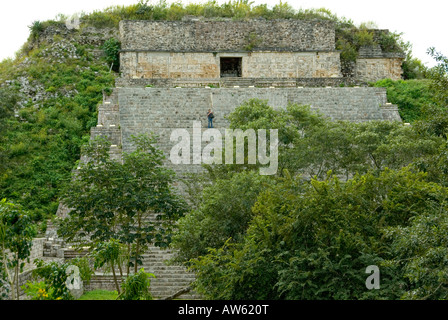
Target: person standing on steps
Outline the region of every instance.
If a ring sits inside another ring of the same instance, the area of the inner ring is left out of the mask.
[[[209,109],[207,114],[208,122],[208,128],[213,128],[213,121],[214,115],[212,111],[210,110],[212,109]]]

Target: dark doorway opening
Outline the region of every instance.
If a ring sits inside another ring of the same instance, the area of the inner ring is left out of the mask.
[[[220,58],[220,73],[221,77],[241,77],[242,75],[242,58],[229,58],[225,57],[227,58]]]

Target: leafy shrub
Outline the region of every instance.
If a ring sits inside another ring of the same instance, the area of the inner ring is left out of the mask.
[[[341,50],[341,54],[340,56],[342,61],[356,61],[356,59],[358,55],[358,51],[354,45],[346,40],[347,39],[338,39],[336,44],[337,50]]]
[[[69,266],[73,265],[79,268],[81,280],[85,280],[88,282],[93,274],[93,270],[91,269],[87,258],[77,258],[70,261],[71,262],[61,263],[55,261],[45,262],[39,258],[35,260],[36,269],[32,271],[34,277],[42,278],[45,284],[44,289],[51,298],[55,300],[72,300],[73,297],[67,287],[66,282],[68,277],[67,270]]]
[[[372,46],[374,43],[373,37],[373,33],[368,31],[367,29],[361,29],[357,31],[354,36],[354,43],[357,47],[366,46]]]
[[[118,71],[119,69],[119,51],[121,47],[121,43],[118,40],[114,38],[109,38],[111,39],[106,40],[102,47],[105,53],[107,62],[111,65],[113,65],[113,70]]]
[[[55,290],[52,287],[48,288],[45,283],[46,282],[40,281],[42,282],[33,282],[27,281],[27,283],[21,287],[26,295],[32,299],[30,300],[61,300],[61,297],[55,298],[54,293]]]
[[[119,297],[120,300],[153,300],[152,296],[149,290],[150,286],[150,279],[151,277],[155,278],[154,274],[150,273],[146,273],[142,267],[136,274],[129,275],[122,284],[122,288],[123,292]]]
[[[402,50],[402,49],[404,49],[399,47],[400,38],[400,34],[398,34],[390,32],[380,32],[378,41],[381,48],[383,52],[398,52]]]
[[[37,268],[33,272],[33,277],[38,277],[44,279],[45,286],[44,289],[47,293],[51,292],[51,297],[55,299],[62,300],[70,300],[74,299],[66,285],[66,281],[68,277],[66,273],[69,264],[54,262],[54,261],[46,263],[42,260],[38,259],[35,262]]]
[[[33,40],[37,40],[42,32],[43,32],[45,28],[43,23],[39,21],[35,21],[28,27],[30,30],[30,35]]]

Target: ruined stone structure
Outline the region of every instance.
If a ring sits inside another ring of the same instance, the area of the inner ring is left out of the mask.
[[[335,49],[335,25],[330,21],[273,20],[221,21],[191,20],[193,21],[122,21],[119,26],[122,40],[121,63],[122,77],[129,79],[204,79],[214,80],[227,77],[234,77],[246,79],[264,79],[268,78],[287,79],[342,78],[340,52]],[[402,53],[383,53],[379,47],[362,47],[356,62],[354,73],[355,79],[361,81],[374,81],[385,78],[396,80],[401,78],[401,63],[404,58]],[[378,30],[384,33],[388,30]]]
[[[298,78],[341,77],[339,53],[334,50],[335,32],[332,23],[320,21],[306,22],[298,20],[292,21],[285,20],[275,21],[252,20],[250,21],[187,21],[177,22],[123,21],[120,25],[123,43],[121,61],[123,76],[129,78],[171,78],[214,79],[222,77],[263,78]]]
[[[383,54],[379,48],[363,48],[356,64],[355,81],[342,77],[340,54],[335,48],[335,35],[334,24],[328,21],[264,20],[238,21],[199,21],[121,21],[120,26],[122,49],[120,54],[121,75],[111,96],[105,98],[98,110],[98,125],[91,129],[91,138],[102,135],[110,138],[112,156],[119,160],[122,153],[132,151],[130,140],[131,135],[153,132],[159,135],[159,146],[169,158],[170,148],[176,143],[170,142],[170,133],[176,128],[186,128],[191,134],[193,121],[201,121],[204,131],[207,125],[206,113],[209,108],[213,109],[215,116],[214,123],[216,128],[222,131],[229,125],[225,117],[244,101],[253,98],[265,99],[273,108],[284,108],[290,103],[304,104],[334,120],[360,121],[379,120],[401,121],[397,107],[387,103],[386,88],[359,87],[363,81],[370,81],[386,78],[399,79],[401,74],[401,56]],[[164,265],[162,261],[168,259],[172,253],[153,248],[144,261],[144,268],[158,277],[151,281],[153,293],[157,298],[167,296],[187,286],[194,277],[181,267]],[[201,165],[172,165],[168,159],[166,164],[174,169],[179,176],[202,170]],[[97,281],[99,287],[105,287],[112,282],[107,277]],[[347,86],[354,83],[359,86]]]
[[[401,67],[403,59],[403,53],[383,53],[380,47],[376,46],[377,47],[360,47],[359,54],[356,63],[355,78],[364,81],[374,82],[384,78],[389,78],[393,80],[397,80],[401,79],[402,71]]]
[[[215,127],[222,131],[229,125],[224,117],[245,101],[253,98],[266,99],[273,108],[284,108],[290,103],[306,105],[334,120],[364,121],[373,120],[400,120],[397,107],[387,103],[386,90],[382,88],[359,87],[363,82],[387,78],[399,79],[401,75],[401,54],[384,54],[379,47],[363,47],[357,60],[354,79],[343,78],[339,51],[335,50],[335,27],[332,21],[269,20],[225,21],[195,19],[187,21],[120,21],[120,30],[122,49],[120,54],[121,76],[117,81],[112,106],[100,108],[98,126],[92,130],[93,135],[106,134],[127,152],[131,151],[130,136],[135,134],[154,132],[159,136],[159,147],[168,155],[173,144],[170,140],[170,133],[177,128],[185,128],[192,134],[192,121],[201,121],[203,128],[207,127],[205,113],[211,107],[216,117],[214,121]],[[180,176],[188,172],[197,172],[201,170],[201,165],[173,165],[168,160],[167,165],[172,167]]]

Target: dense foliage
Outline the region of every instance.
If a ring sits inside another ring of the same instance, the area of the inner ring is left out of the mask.
[[[398,105],[402,118],[413,126],[389,122],[350,123],[329,121],[304,106],[290,105],[284,110],[275,110],[265,101],[255,99],[245,102],[229,116],[232,129],[279,129],[279,170],[277,176],[259,176],[258,165],[209,166],[209,176],[198,177],[192,193],[193,210],[179,221],[173,245],[179,252],[176,259],[197,273],[195,289],[209,299],[448,299],[447,249],[448,213],[448,148],[447,81],[448,59],[433,48],[428,51],[440,64],[429,71],[412,55],[410,46],[396,33],[376,33],[367,25],[356,27],[351,20],[338,17],[326,9],[298,10],[281,1],[272,8],[245,0],[196,4],[168,3],[162,0],[155,4],[144,1],[125,7],[113,7],[81,16],[82,27],[117,27],[120,20],[179,20],[189,15],[220,19],[323,19],[335,22],[337,50],[341,50],[343,69],[356,59],[360,46],[380,46],[384,52],[405,52],[404,78],[429,80],[379,81],[374,86],[386,87],[389,101]],[[118,52],[121,44],[115,39],[104,39],[102,58],[94,55],[95,47],[72,42],[57,36],[49,43],[40,40],[46,28],[66,19],[61,15],[61,21],[33,22],[30,26],[30,39],[14,60],[0,62],[0,198],[8,198],[0,203],[0,287],[10,287],[17,296],[17,276],[27,257],[35,231],[32,222],[46,219],[55,213],[62,195],[71,212],[59,230],[67,240],[90,245],[95,268],[110,267],[121,299],[151,299],[148,289],[152,275],[138,269],[142,255],[150,243],[166,248],[172,239],[172,222],[184,214],[187,205],[171,193],[172,173],[161,166],[162,156],[149,139],[137,138],[137,152],[124,155],[124,163],[109,159],[106,140],[95,140],[84,152],[92,160],[82,164],[70,188],[71,172],[80,157],[81,147],[88,139],[89,129],[96,124],[96,108],[113,82],[119,67]],[[35,300],[73,299],[66,286],[68,264],[37,262],[36,275],[44,281],[28,283],[23,289]],[[370,291],[365,288],[366,268],[375,264],[381,269],[381,289]],[[79,267],[84,280],[89,280],[93,272],[88,260],[79,259],[71,262]],[[146,218],[149,209],[161,215],[157,226]],[[116,269],[123,276],[122,266],[126,266],[128,278],[119,287]],[[246,49],[251,50],[257,45],[254,37]]]
[[[75,163],[79,158],[81,145],[87,140],[90,127],[96,124],[96,106],[102,99],[102,90],[113,85],[115,75],[109,72],[109,68],[103,59],[95,59],[86,46],[75,45],[59,38],[52,44],[42,44],[26,56],[13,61],[5,60],[0,65],[0,195],[23,205],[35,221],[51,217],[57,210],[60,191],[64,184],[70,181],[70,175]]]
[[[309,183],[290,176],[278,179],[262,192],[253,206],[253,216],[243,240],[235,243],[226,243],[220,247],[211,248],[208,254],[191,259],[192,268],[197,274],[196,288],[208,298],[221,299],[397,299],[403,296],[419,298],[436,293],[433,279],[439,276],[438,282],[445,276],[444,249],[442,243],[439,248],[430,249],[430,245],[409,248],[407,240],[415,226],[414,219],[425,217],[430,209],[433,215],[446,210],[447,189],[426,181],[423,174],[413,173],[407,169],[398,171],[386,170],[377,175],[369,174],[355,177],[344,183],[331,174],[323,181],[313,180]],[[370,265],[378,265],[381,270],[381,290],[368,291],[365,286],[365,268]],[[437,269],[423,275],[419,269],[429,267],[430,258]],[[434,297],[447,297],[444,289]],[[423,250],[425,261],[415,250]],[[440,232],[436,229],[431,235]],[[433,241],[443,240],[439,237]],[[425,286],[418,285],[425,282]]]
[[[389,102],[398,105],[400,114],[404,122],[410,123],[423,118],[428,106],[437,106],[438,103],[434,97],[434,92],[431,87],[432,82],[428,79],[416,80],[402,80],[394,81],[389,79],[385,79],[374,83],[374,87],[383,87],[387,88],[387,98]]]
[[[448,299],[446,237],[448,193],[447,184],[447,132],[446,109],[441,107],[429,88],[432,83],[407,81],[395,82],[386,80],[376,85],[392,88],[389,93],[397,104],[409,104],[409,110],[421,108],[413,126],[390,122],[374,122],[362,123],[332,122],[310,111],[306,106],[289,105],[285,110],[275,110],[262,100],[253,99],[245,102],[228,116],[232,128],[250,129],[271,128],[278,129],[279,143],[279,171],[277,176],[259,177],[256,166],[236,166],[222,165],[209,167],[209,181],[205,177],[198,179],[204,186],[193,211],[179,221],[180,231],[175,235],[173,246],[181,251],[176,258],[196,273],[195,289],[210,299]],[[373,264],[381,269],[381,290],[367,290],[366,285],[366,268]],[[222,201],[231,198],[231,202]]]

